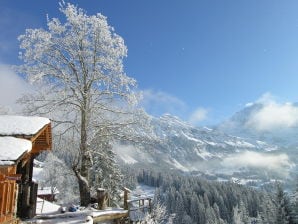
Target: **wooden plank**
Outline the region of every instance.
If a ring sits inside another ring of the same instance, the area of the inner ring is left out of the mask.
[[[8,186],[7,181],[4,182],[4,185],[3,194],[4,192],[3,199],[4,204],[2,212],[4,214],[8,213],[7,212],[7,203],[8,205],[7,196],[7,192],[8,188],[7,190]]]
[[[12,174],[15,173],[14,170],[14,165],[3,165],[5,166],[0,166],[0,173],[4,175]]]
[[[131,199],[127,201],[128,203],[135,202],[143,200],[151,200],[154,198],[152,197],[138,197],[140,198]]]
[[[12,214],[14,211],[14,195],[16,194],[15,189],[15,182],[13,181],[9,181],[10,183],[10,197],[9,212]]]
[[[5,194],[4,189],[4,187],[5,181],[3,180],[4,181],[0,181],[0,195],[1,193],[0,198],[0,215],[1,217],[4,216],[3,209],[4,211],[4,192]]]
[[[11,205],[11,186],[10,181],[7,181],[7,197],[6,201],[7,199],[6,210],[6,214],[7,214],[11,213],[10,209]]]
[[[13,200],[13,212],[14,216],[16,216],[17,210],[17,197],[19,189],[19,188],[18,184],[14,183],[14,192],[15,192]]]
[[[139,207],[132,207],[128,210],[131,211],[141,210],[144,211],[146,209],[150,209],[149,206],[150,205],[143,205],[142,207],[142,205]]]
[[[2,221],[1,220],[0,222],[4,221],[11,220],[14,218],[15,203],[16,189],[16,185],[14,181],[5,180],[1,180],[3,181],[0,181],[0,217]]]
[[[128,210],[127,212],[123,213],[125,212],[118,213],[108,214],[101,215],[96,217],[93,217],[93,221],[94,223],[98,222],[103,221],[115,220],[128,217]]]
[[[1,173],[0,174],[0,181],[5,181],[5,175]]]

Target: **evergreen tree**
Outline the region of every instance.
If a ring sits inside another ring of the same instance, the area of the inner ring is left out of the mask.
[[[217,221],[216,215],[213,208],[209,206],[209,207],[206,208],[205,217],[205,223],[208,224],[213,224],[217,223],[218,219]]]
[[[241,219],[241,221],[245,224],[250,224],[249,215],[248,210],[243,201],[244,200],[240,200],[239,204],[239,208]]]
[[[233,220],[232,224],[243,224],[243,222],[241,218],[242,218],[241,212],[238,207],[238,205],[234,207],[233,210]]]
[[[176,216],[174,222],[174,223],[179,224],[183,223],[182,222],[183,217],[185,209],[182,196],[179,192],[176,192],[176,204],[175,202],[176,206],[175,211]]]
[[[190,216],[194,222],[194,223],[198,223],[199,221],[199,200],[197,196],[198,195],[193,194],[191,198],[190,209]]]
[[[289,202],[286,195],[283,190],[280,184],[277,185],[276,201],[277,207],[276,220],[276,224],[288,224],[290,219],[289,212],[290,214]]]
[[[116,154],[113,152],[109,137],[104,132],[108,133],[106,129],[101,129],[98,137],[93,140],[92,145],[92,149],[91,153],[93,160],[94,165],[92,167],[90,174],[92,183],[91,186],[94,186],[93,191],[95,192],[97,188],[103,188],[107,190],[111,204],[109,205],[117,205],[116,203],[120,200],[119,196],[123,186],[123,176],[115,158]]]
[[[180,223],[187,224],[193,224],[194,222],[190,216],[189,216],[185,211],[183,215],[182,222]]]
[[[297,189],[293,198],[293,202],[291,204],[291,220],[290,222],[291,224],[294,223],[292,224],[296,223],[294,224],[298,223],[298,194]]]
[[[159,189],[160,198],[164,200],[169,212],[176,215],[175,218],[175,223],[180,224],[190,221],[189,216],[191,219],[193,224],[204,224],[208,223],[217,224],[250,224],[254,222],[259,224],[263,223],[270,224],[276,224],[276,214],[277,208],[272,195],[258,190],[251,189],[241,185],[230,183],[225,183],[211,182],[192,176],[182,176],[175,173],[167,174],[163,173],[163,182]],[[147,179],[152,179],[153,183],[161,176],[153,173],[143,172],[142,171],[141,176],[147,175]]]

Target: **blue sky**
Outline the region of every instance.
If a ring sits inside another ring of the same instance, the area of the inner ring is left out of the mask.
[[[139,88],[144,91],[145,98],[143,103],[147,111],[152,114],[158,116],[164,113],[170,113],[200,125],[218,123],[244,107],[246,103],[256,101],[264,94],[270,93],[281,102],[298,102],[298,1],[252,0],[204,0],[189,0],[185,1],[177,0],[87,0],[75,1],[71,2],[86,10],[89,15],[99,12],[108,17],[109,24],[115,28],[116,33],[123,37],[128,48],[128,56],[124,63],[127,74],[137,79]],[[17,35],[23,34],[26,28],[35,28],[46,27],[46,13],[51,17],[61,17],[58,7],[58,0],[45,1],[27,0],[1,0],[0,11],[1,16],[0,25],[0,64],[19,64]]]

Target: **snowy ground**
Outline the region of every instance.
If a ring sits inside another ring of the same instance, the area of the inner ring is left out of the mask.
[[[85,216],[81,215],[83,216],[68,217],[64,218],[46,219],[41,219],[29,220],[26,222],[21,222],[24,224],[40,223],[45,224],[83,224],[81,223],[89,224],[93,224],[93,220],[92,217],[88,216]]]
[[[111,209],[104,211],[100,211],[91,209],[87,209],[82,211],[61,213],[61,206],[47,201],[40,198],[37,198],[36,213],[37,214],[36,218],[23,223],[32,223],[55,224],[59,224],[57,223],[66,224],[74,224],[85,223],[89,224],[93,223],[92,217],[95,217],[107,214],[119,213],[126,212],[121,209]],[[156,188],[145,185],[140,184],[132,191],[131,195],[131,199],[142,197],[149,197],[153,198]],[[42,179],[41,174],[42,168],[38,167],[34,167],[34,173],[33,177],[36,182]],[[103,221],[99,224],[109,224],[114,223],[111,221]]]
[[[136,189],[133,190],[131,194],[132,199],[138,197],[154,197],[155,192],[156,188],[155,187],[147,186],[149,185],[140,184],[138,185],[137,185]]]
[[[38,223],[49,224],[59,224],[57,223],[66,224],[76,224],[83,223],[90,224],[94,223],[93,218],[107,215],[118,214],[127,214],[127,210],[120,209],[116,208],[109,208],[105,210],[100,211],[95,209],[89,208],[80,211],[74,212],[69,212],[61,213],[61,207],[58,205],[39,198],[38,197],[37,204],[37,211],[36,209],[37,216],[33,219],[28,220],[21,223],[26,224]],[[100,224],[112,224],[112,221],[101,221]]]
[[[38,215],[55,214],[59,214],[60,212],[60,206],[56,204],[52,203],[49,202],[40,198],[37,198],[36,213]]]
[[[57,223],[66,224],[77,224],[82,223],[91,224],[96,222],[93,222],[93,217],[96,221],[96,217],[100,217],[108,215],[117,215],[121,214],[123,215],[127,215],[127,210],[120,209],[114,208],[109,208],[105,210],[97,210],[90,208],[75,212],[69,212],[61,213],[59,209],[60,209],[60,206],[58,206],[52,203],[44,201],[44,205],[42,213],[39,206],[38,210],[39,209],[40,210],[35,218],[34,218],[21,223],[26,224],[38,223],[49,224],[59,224]],[[101,221],[97,223],[104,224],[110,224],[114,222],[110,221]]]

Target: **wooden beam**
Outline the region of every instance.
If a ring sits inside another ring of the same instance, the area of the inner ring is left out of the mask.
[[[101,215],[96,217],[93,217],[93,221],[96,222],[94,223],[102,221],[115,220],[128,217],[128,210],[127,212],[123,213],[125,212],[118,213],[108,214]]]

